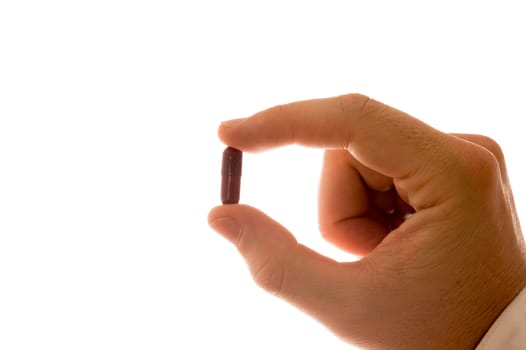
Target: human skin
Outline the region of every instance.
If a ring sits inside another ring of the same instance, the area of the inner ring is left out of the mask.
[[[264,289],[296,306],[322,323],[343,340],[365,349],[473,349],[497,317],[526,284],[525,247],[511,192],[502,152],[494,141],[484,136],[444,133],[398,110],[359,94],[350,94],[332,98],[303,101],[274,107],[250,117],[223,122],[218,130],[219,138],[226,144],[246,152],[258,152],[290,144],[324,148],[325,152],[319,195],[319,227],[324,238],[346,251],[361,256],[358,261],[339,263],[298,243],[289,231],[260,211],[247,205],[227,205],[213,208],[209,214],[210,225],[234,244],[245,259],[256,283]],[[409,213],[413,214],[399,226],[402,217]]]

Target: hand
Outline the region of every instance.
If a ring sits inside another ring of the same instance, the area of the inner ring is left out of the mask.
[[[345,250],[364,257],[355,262],[338,263],[298,243],[290,232],[257,209],[244,205],[217,206],[209,214],[209,224],[235,244],[247,262],[254,279],[261,287],[296,306],[320,321],[345,341],[370,349],[473,349],[492,323],[526,283],[526,265],[523,241],[501,150],[492,139],[476,135],[454,135],[443,133],[404,113],[361,95],[352,94],[332,98],[299,102],[272,108],[251,117],[224,122],[219,129],[219,137],[224,143],[248,152],[265,150],[289,144],[326,148],[319,197],[319,220],[321,233],[326,239]]]

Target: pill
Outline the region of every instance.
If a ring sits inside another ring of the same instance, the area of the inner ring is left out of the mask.
[[[221,195],[221,200],[223,204],[236,204],[239,202],[240,194],[240,187],[242,167],[242,152],[239,150],[232,147],[227,147],[223,153],[221,176],[222,174]]]

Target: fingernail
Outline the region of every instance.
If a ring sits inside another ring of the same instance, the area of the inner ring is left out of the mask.
[[[393,185],[389,185],[383,188],[379,189],[379,192],[385,192],[389,191],[393,189]]]
[[[245,118],[237,118],[239,119],[234,119],[222,122],[221,125],[221,127],[228,127],[226,128],[234,127],[240,124],[247,119]]]
[[[218,232],[224,237],[233,243],[237,244],[241,230],[241,226],[234,218],[230,217],[222,217],[214,220],[210,222],[210,226],[216,231]]]

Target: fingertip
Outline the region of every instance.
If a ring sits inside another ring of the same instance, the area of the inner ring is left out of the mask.
[[[218,219],[230,216],[232,216],[232,207],[234,207],[239,206],[236,204],[231,204],[227,205],[219,205],[211,209],[208,215],[208,223],[210,224],[214,221]]]
[[[261,211],[248,205],[240,204],[233,204],[231,205],[222,205],[212,208],[208,216],[208,221],[210,226],[215,230],[223,234],[227,231],[223,229],[226,221],[234,221],[247,232],[251,232],[251,234],[257,236],[260,234],[264,236],[266,240],[271,240],[275,239],[280,235],[282,240],[284,235],[295,242],[295,240],[291,234],[284,227]]]
[[[237,119],[233,119],[224,121],[220,124],[220,128],[225,128],[227,129],[235,127],[239,125],[244,122],[247,118],[235,118]]]
[[[245,122],[247,118],[236,118],[238,119],[233,119],[221,122],[219,126],[217,131],[218,137],[222,142],[228,145],[234,145],[235,141],[236,130],[238,130],[238,127]]]
[[[227,205],[219,205],[211,209],[208,215],[208,222],[210,225],[213,221],[227,217],[234,218],[238,220],[244,220],[252,215],[256,214],[257,212],[262,213],[254,208],[247,205],[241,204],[229,204]]]
[[[389,229],[379,222],[370,218],[364,217],[355,217],[335,223],[331,223],[320,227],[320,231],[324,239],[339,248],[356,256],[364,256],[371,252],[386,236],[389,232]]]
[[[220,234],[231,242],[235,245],[237,245],[243,226],[239,217],[237,217],[236,208],[232,208],[239,205],[220,205],[222,206],[217,206],[211,209],[208,216],[208,224],[212,229]]]
[[[209,226],[216,218],[221,217],[220,212],[221,214],[221,207],[223,206],[216,206],[209,211],[207,219]]]

